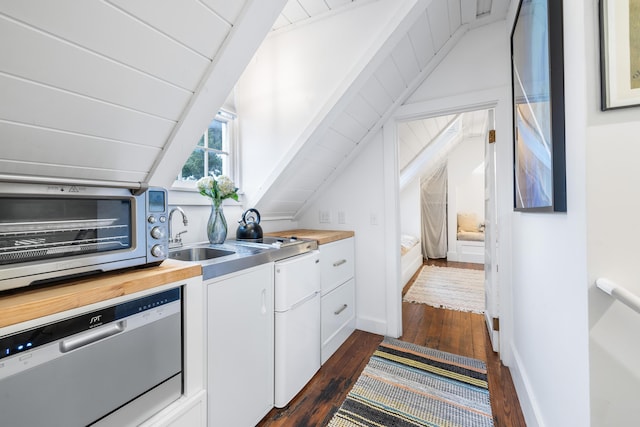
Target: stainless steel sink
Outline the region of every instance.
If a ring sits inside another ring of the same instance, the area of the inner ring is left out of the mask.
[[[233,240],[229,240],[222,244],[211,245],[207,242],[196,243],[192,245],[169,249],[168,258],[182,261],[195,262],[201,264],[203,280],[207,280],[266,263],[283,259],[317,249],[317,243],[313,241],[304,241],[300,240],[300,244],[294,245],[275,246],[262,244],[249,246]]]
[[[231,251],[207,247],[193,247],[189,248],[186,248],[169,251],[169,258],[184,261],[204,261],[235,254],[235,252]]]

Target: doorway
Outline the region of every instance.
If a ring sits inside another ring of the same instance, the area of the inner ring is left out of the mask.
[[[494,329],[494,321],[497,317],[497,276],[494,272],[497,254],[496,185],[495,149],[488,141],[489,131],[495,129],[493,108],[463,110],[445,115],[418,117],[396,122],[397,166],[399,189],[399,230],[402,242],[413,235],[420,243],[421,256],[463,263],[471,263],[477,267],[484,265],[484,281],[485,319],[494,350],[498,350],[498,333]],[[406,284],[407,270],[423,268],[403,255],[400,261],[402,288]],[[425,190],[431,184],[433,191]]]

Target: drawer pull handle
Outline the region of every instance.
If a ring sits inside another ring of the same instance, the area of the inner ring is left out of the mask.
[[[347,304],[343,304],[343,306],[337,310],[335,311],[334,312],[335,315],[338,315],[344,311],[348,306]]]
[[[341,265],[346,263],[347,262],[346,259],[342,259],[342,260],[337,261],[332,264],[334,265],[332,266],[337,267]]]

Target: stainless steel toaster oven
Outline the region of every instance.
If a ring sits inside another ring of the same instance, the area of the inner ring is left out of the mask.
[[[134,192],[124,188],[97,187],[81,185],[44,184],[0,182],[0,291],[36,284],[45,284],[67,278],[141,265],[156,265],[166,259],[168,243],[168,206],[166,189],[150,188]]]

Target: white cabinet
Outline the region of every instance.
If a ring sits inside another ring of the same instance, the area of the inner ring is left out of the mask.
[[[218,278],[205,282],[207,289],[207,352],[208,425],[213,427],[240,426],[254,426],[273,408],[274,396],[274,278],[273,262]]]
[[[184,396],[163,411],[141,425],[141,427],[193,427],[206,426],[206,391],[202,390],[189,398]]]
[[[322,290],[321,305],[321,361],[323,365],[329,358],[351,334],[355,329],[355,318],[354,237],[320,245],[321,283]]]

